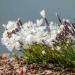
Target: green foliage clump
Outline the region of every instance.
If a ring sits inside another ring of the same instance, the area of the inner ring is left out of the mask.
[[[16,53],[12,53],[12,57],[14,58],[18,58],[17,54]]]
[[[72,47],[70,43],[66,43],[66,42],[61,46],[59,47],[61,47],[60,50],[57,50],[57,46],[56,46],[52,48],[53,47],[48,47],[47,45],[41,44],[33,44],[30,48],[26,49],[22,49],[21,51],[23,54],[23,58],[29,63],[56,63],[62,66],[62,65],[66,67],[75,67],[75,48]]]

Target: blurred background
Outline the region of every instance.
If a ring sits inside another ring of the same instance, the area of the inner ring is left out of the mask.
[[[55,15],[56,11],[60,16],[62,18],[66,18],[67,20],[67,18],[71,20],[73,20],[75,17],[75,0],[0,0],[0,53],[7,52],[9,52],[6,47],[1,44],[1,40],[2,34],[4,30],[2,26],[2,24],[7,24],[9,20],[14,21],[18,19],[16,18],[20,18],[21,19],[23,23],[29,20],[31,20],[35,22],[37,20],[35,19],[39,19],[41,18],[40,13],[41,10],[44,9],[47,11],[47,17],[49,21],[51,21],[58,22],[58,21]],[[13,50],[13,52],[18,52],[15,50]]]

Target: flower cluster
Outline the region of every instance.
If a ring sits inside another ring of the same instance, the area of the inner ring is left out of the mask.
[[[3,44],[11,51],[14,49],[19,50],[22,48],[26,48],[25,49],[30,47],[31,45],[35,43],[40,44],[40,43],[43,44],[48,45],[46,46],[52,47],[54,42],[52,41],[58,39],[58,40],[62,37],[63,38],[65,37],[68,33],[69,31],[72,35],[73,32],[74,35],[73,30],[74,29],[70,26],[68,27],[69,22],[65,21],[62,23],[63,24],[59,26],[59,25],[53,22],[48,22],[48,19],[47,21],[45,10],[42,10],[40,13],[40,15],[43,17],[39,20],[40,19],[36,20],[36,21],[35,23],[31,21],[26,22],[23,24],[19,18],[17,21],[9,21],[7,25],[2,24],[4,25],[3,26],[5,29],[5,31],[4,31],[2,39],[1,39]],[[72,29],[72,32],[70,30],[68,29]],[[63,36],[65,36],[63,37],[62,36]]]

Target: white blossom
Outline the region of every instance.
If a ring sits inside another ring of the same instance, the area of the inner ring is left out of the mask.
[[[59,46],[57,46],[57,51],[60,51],[61,47]]]
[[[46,16],[45,9],[44,11],[43,9],[40,13],[40,14],[44,19]]]
[[[21,45],[21,43],[23,48],[27,48],[31,45],[36,42],[37,43],[43,43],[44,40],[45,44],[50,45],[48,46],[52,45],[52,41],[51,43],[52,39],[54,39],[56,35],[55,32],[55,30],[53,30],[51,31],[52,35],[50,38],[50,34],[49,34],[45,24],[44,23],[43,19],[39,19],[41,20],[37,20],[36,23],[34,23],[31,21],[29,21],[25,23],[22,25],[24,27],[22,28],[21,29],[19,32],[12,33],[13,29],[14,31],[17,27],[18,29],[16,22],[17,21],[9,21],[7,25],[6,26],[7,30],[5,30],[3,34],[2,42],[11,52],[14,48],[18,50],[19,50]],[[9,39],[7,32],[11,33],[11,34],[8,35],[11,36]],[[53,29],[52,26],[51,29]]]
[[[3,36],[1,40],[2,44],[4,45],[11,51],[14,49],[18,50],[22,47],[25,48],[29,48],[29,46],[31,46],[34,42],[35,44],[35,42],[39,44],[40,43],[42,43],[48,45],[50,47],[54,46],[53,45],[52,39],[53,40],[55,40],[58,33],[62,32],[61,31],[64,27],[64,25],[60,25],[60,27],[58,27],[56,23],[52,22],[54,21],[49,22],[50,32],[49,34],[49,30],[48,32],[47,27],[44,22],[43,17],[44,19],[46,17],[45,10],[42,10],[40,13],[43,18],[42,19],[35,20],[37,21],[35,23],[31,21],[25,22],[24,25],[23,23],[21,28],[17,33],[16,29],[18,29],[18,27],[17,23],[18,21],[8,21],[8,24],[6,25],[3,24],[3,26],[5,29],[4,34],[3,32]],[[57,47],[58,51],[60,48],[61,47]]]
[[[43,55],[46,53],[44,49],[42,52]]]
[[[60,25],[60,30],[63,30],[64,26],[65,25]]]

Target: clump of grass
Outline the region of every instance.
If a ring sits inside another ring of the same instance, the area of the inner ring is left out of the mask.
[[[29,63],[52,63],[56,64],[54,63],[61,65],[59,66],[70,67],[75,67],[75,48],[71,47],[71,45],[66,43],[66,41],[62,46],[63,46],[63,50],[61,46],[61,50],[60,51],[56,49],[58,48],[55,48],[58,46],[54,47],[54,48],[46,46],[47,45],[41,44],[33,44],[30,48],[26,49],[23,49],[21,50],[23,54],[23,58]]]

